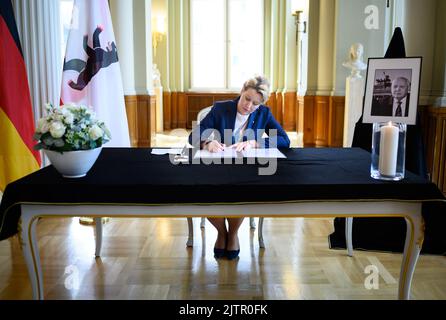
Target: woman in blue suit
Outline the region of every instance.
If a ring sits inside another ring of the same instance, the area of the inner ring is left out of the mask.
[[[268,100],[270,88],[269,80],[262,76],[257,76],[246,81],[243,86],[239,97],[234,100],[215,102],[211,110],[193,131],[189,137],[189,142],[196,147],[214,152],[222,151],[226,148],[233,148],[237,151],[247,150],[251,148],[267,148],[271,147],[284,148],[289,148],[290,141],[286,133],[280,125],[274,118],[269,108],[263,104]],[[239,256],[240,248],[237,232],[244,218],[207,218],[216,227],[218,234],[214,249],[214,254],[216,258],[226,257],[231,260]],[[225,220],[229,221],[227,229]],[[269,137],[264,137],[265,132]]]

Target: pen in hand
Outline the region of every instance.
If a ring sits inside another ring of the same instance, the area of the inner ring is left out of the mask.
[[[257,147],[257,142],[256,144],[255,140],[249,140],[247,141],[239,142],[232,145],[228,148],[235,148],[237,152],[248,150],[254,147]]]
[[[221,143],[216,140],[214,140],[212,141],[206,145],[207,150],[210,152],[217,152],[224,151],[226,147],[226,145]]]

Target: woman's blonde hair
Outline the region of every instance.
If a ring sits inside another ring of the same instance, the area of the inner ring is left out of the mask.
[[[260,103],[264,103],[268,100],[270,92],[270,83],[266,77],[259,75],[256,76],[247,80],[243,85],[242,92],[243,92],[249,89],[253,89],[262,96],[263,101]]]

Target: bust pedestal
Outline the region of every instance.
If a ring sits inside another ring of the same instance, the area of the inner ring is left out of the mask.
[[[354,130],[356,122],[358,121],[362,113],[362,108],[364,92],[365,82],[364,78],[359,74],[360,70],[354,70],[351,75],[346,78],[346,93],[345,102],[344,121],[343,144],[344,147],[351,147],[352,143]]]
[[[156,104],[155,119],[156,117],[155,126],[155,130],[153,130],[157,133],[162,133],[163,131],[163,87],[162,87],[160,78],[161,76],[160,72],[158,69],[156,64],[152,64],[153,80],[153,86],[156,99]]]
[[[159,86],[153,88],[156,96],[156,132],[158,133],[162,133],[163,131],[163,87]]]

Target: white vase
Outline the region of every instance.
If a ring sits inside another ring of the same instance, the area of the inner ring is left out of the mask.
[[[88,150],[70,151],[66,151],[62,153],[55,151],[48,150],[44,149],[44,151],[51,163],[59,173],[61,173],[63,177],[70,178],[75,178],[84,177],[91,168],[97,159],[103,147]]]

